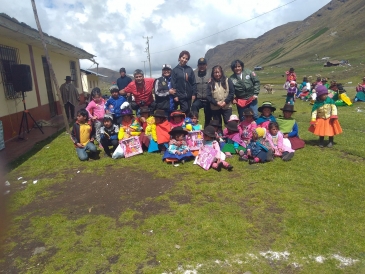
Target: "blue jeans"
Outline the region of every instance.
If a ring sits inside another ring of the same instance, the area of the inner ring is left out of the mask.
[[[88,150],[89,152],[93,153],[97,151],[97,149],[93,142],[89,142],[82,148],[76,148],[76,151],[79,158],[82,161],[88,160],[89,157],[86,151]]]
[[[237,109],[239,116],[240,121],[243,121],[244,119],[243,113],[245,109],[250,108],[253,110],[254,114],[254,119],[255,121],[258,117],[258,102],[257,98],[254,100],[248,105],[244,107],[239,107],[237,104]]]

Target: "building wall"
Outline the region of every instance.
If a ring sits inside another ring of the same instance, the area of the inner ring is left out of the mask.
[[[26,106],[36,121],[39,120],[49,120],[51,117],[42,61],[42,56],[45,56],[43,47],[29,46],[26,44],[13,40],[2,37],[0,44],[19,49],[18,50],[19,54],[20,63],[30,65],[31,69],[33,85],[33,90],[29,92],[26,92]],[[4,137],[5,141],[15,137],[19,128],[21,120],[23,108],[23,103],[21,98],[15,99],[6,99],[4,89],[2,84],[0,84],[0,119],[3,123],[4,131]],[[65,82],[65,76],[71,75],[70,70],[70,61],[74,61],[77,67],[78,87],[79,93],[82,94],[79,63],[78,59],[52,52],[49,51],[52,64],[59,86]],[[58,102],[58,97],[56,94],[56,90],[52,83],[53,88],[54,100]],[[61,114],[59,103],[57,103],[56,114]],[[31,119],[28,119],[30,123],[29,128],[33,126]],[[34,62],[32,65],[31,56],[33,55]],[[36,82],[34,79],[36,76]]]

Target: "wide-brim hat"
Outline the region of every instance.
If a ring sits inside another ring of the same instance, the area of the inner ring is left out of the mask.
[[[258,109],[259,112],[263,112],[261,111],[265,108],[270,108],[273,113],[276,109],[275,106],[274,108],[271,102],[264,102]]]
[[[66,76],[64,80],[69,81],[73,81],[71,78],[71,76]]]
[[[317,98],[323,95],[329,94],[328,93],[328,88],[327,90],[326,86],[322,85],[317,85],[315,88],[317,94]]]
[[[171,113],[170,116],[171,117],[176,117],[180,116],[184,118],[186,117],[185,113],[184,113],[180,111],[175,111]]]
[[[209,125],[202,131],[203,133],[203,134],[213,138],[216,136],[215,130],[213,126]]]
[[[232,121],[230,123],[229,121],[226,125],[226,128],[231,131],[233,132],[237,132],[239,131],[238,126],[238,124],[236,122]]]
[[[245,110],[244,108],[243,115],[244,116],[254,116],[254,113],[252,109],[250,108],[246,108]]]
[[[294,105],[285,104],[283,108],[280,108],[280,110],[288,112],[296,112],[294,109]]]
[[[143,113],[150,113],[150,110],[148,106],[144,106],[140,107],[140,111],[141,115]]]
[[[156,110],[152,116],[160,118],[167,118],[167,117],[164,110]]]
[[[182,134],[187,135],[188,133],[189,132],[185,130],[180,126],[174,128],[168,133],[171,135]]]
[[[209,124],[211,126],[216,127],[220,127],[221,125],[219,121],[217,120],[211,120]]]

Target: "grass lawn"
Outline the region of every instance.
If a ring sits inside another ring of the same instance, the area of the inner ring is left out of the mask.
[[[308,132],[311,107],[308,103],[299,101],[295,105],[296,112],[294,116],[298,123],[301,137],[307,144],[305,148],[295,152],[295,156],[289,163],[278,159],[268,164],[250,165],[235,158],[229,161],[235,166],[233,172],[206,170],[189,163],[175,167],[162,163],[160,154],[146,154],[126,159],[113,160],[102,156],[99,160],[79,162],[70,139],[65,133],[40,144],[43,148],[25,156],[12,163],[7,179],[10,183],[10,194],[6,195],[12,219],[3,243],[4,256],[0,260],[0,273],[243,273],[247,271],[254,273],[365,273],[365,183],[365,128],[365,103],[358,103],[351,107],[339,107],[339,120],[345,132],[335,138],[335,146],[331,149],[317,147],[317,137]],[[272,95],[260,94],[259,103],[268,100],[272,101],[278,109],[274,115],[279,115],[285,100],[285,93],[281,90]],[[348,91],[349,97],[354,98],[354,91]]]

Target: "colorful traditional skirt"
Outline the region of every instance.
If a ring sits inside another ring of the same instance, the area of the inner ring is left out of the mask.
[[[333,120],[329,119],[317,118],[315,126],[311,125],[308,130],[314,134],[318,136],[333,136],[342,133],[342,129],[338,120],[339,119],[335,119]]]

